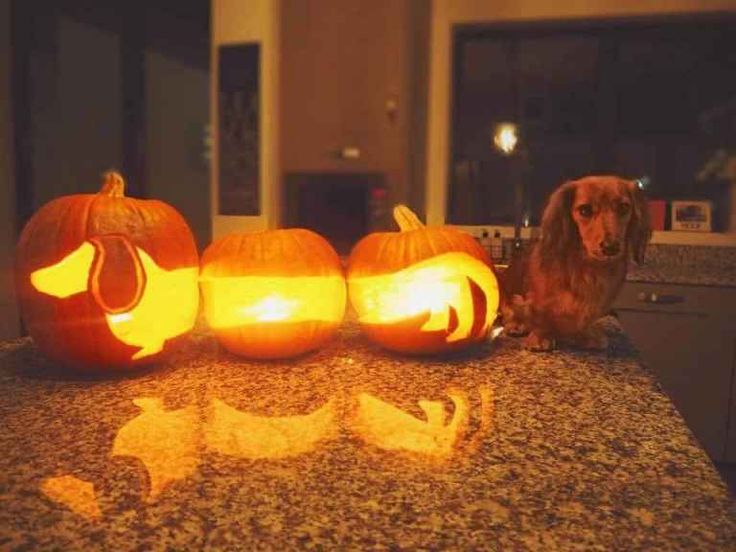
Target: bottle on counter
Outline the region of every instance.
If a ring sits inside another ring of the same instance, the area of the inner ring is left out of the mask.
[[[503,258],[503,242],[500,231],[497,228],[494,232],[493,236],[490,240],[490,244],[491,256],[494,262],[501,261]]]
[[[483,229],[481,235],[479,239],[480,244],[488,254],[492,257],[491,244],[491,239],[489,233],[486,229]]]

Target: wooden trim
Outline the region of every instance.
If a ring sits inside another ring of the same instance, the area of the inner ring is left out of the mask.
[[[30,63],[33,3],[26,0],[12,0],[10,8],[11,32],[11,96],[14,155],[16,228],[19,235],[33,211],[32,141],[30,99]]]
[[[145,71],[146,13],[145,6],[138,0],[125,2],[121,6],[120,59],[122,106],[121,128],[122,136],[122,172],[128,184],[128,194],[135,197],[146,197],[146,124]]]
[[[736,11],[715,11],[710,13],[693,14],[689,13],[677,13],[656,15],[607,17],[603,16],[592,19],[576,19],[542,20],[490,22],[457,23],[452,26],[453,39],[483,37],[488,35],[501,36],[505,35],[522,38],[529,36],[539,37],[546,34],[577,33],[589,31],[598,33],[602,30],[620,30],[624,28],[633,29],[664,25],[688,27],[706,25],[717,23],[736,23]]]

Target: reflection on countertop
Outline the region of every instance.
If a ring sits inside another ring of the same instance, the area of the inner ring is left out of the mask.
[[[540,355],[524,351],[517,340],[504,337],[463,354],[440,358],[405,358],[381,351],[363,339],[353,322],[344,325],[337,340],[319,352],[288,362],[249,362],[221,351],[208,333],[195,334],[184,349],[158,370],[110,380],[80,380],[58,376],[27,339],[0,344],[0,413],[4,422],[0,435],[0,484],[5,496],[0,515],[0,541],[5,548],[194,548],[415,547],[438,548],[644,548],[651,549],[724,548],[736,538],[732,503],[718,475],[652,376],[642,367],[613,319],[605,320],[613,344],[606,354],[570,350]]]

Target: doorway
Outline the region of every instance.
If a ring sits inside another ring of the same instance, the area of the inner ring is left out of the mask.
[[[99,2],[88,0],[61,0],[53,3],[40,0],[17,0],[12,3],[13,104],[15,132],[17,226],[19,231],[34,211],[53,198],[74,193],[93,193],[99,189],[101,173],[113,167],[120,170],[127,182],[127,196],[158,199],[173,205],[187,220],[201,250],[210,240],[208,140],[209,108],[209,0],[156,1],[122,0]]]

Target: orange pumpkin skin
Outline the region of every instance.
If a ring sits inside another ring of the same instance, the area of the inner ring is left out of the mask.
[[[394,209],[394,216],[402,231],[396,232],[381,232],[370,234],[355,245],[348,259],[347,276],[349,297],[361,323],[361,327],[365,335],[374,342],[388,349],[407,354],[432,354],[454,352],[484,340],[487,336],[490,324],[495,317],[498,304],[497,283],[492,261],[486,251],[471,235],[450,227],[426,227],[402,204]],[[448,341],[448,337],[458,325],[458,311],[449,304],[449,321],[445,328],[430,330],[421,329],[430,317],[429,311],[414,313],[402,319],[383,322],[367,322],[363,319],[370,309],[358,285],[361,280],[377,277],[390,277],[420,263],[431,264],[433,259],[448,253],[460,253],[467,254],[487,267],[486,285],[495,291],[494,297],[489,297],[472,278],[467,278],[472,305],[472,325],[467,335],[461,339]]]
[[[15,270],[16,284],[22,316],[29,334],[40,349],[53,360],[74,370],[91,372],[133,368],[155,362],[171,351],[194,324],[198,307],[198,254],[192,233],[183,217],[172,207],[158,200],[142,200],[124,197],[124,180],[116,173],[107,173],[100,193],[64,196],[53,200],[41,207],[29,220],[21,234],[17,248]],[[89,270],[72,275],[74,291],[57,296],[39,290],[34,277],[46,269],[62,266],[85,247],[90,253]],[[165,278],[173,273],[177,282],[176,289],[184,295],[155,321],[150,315],[159,296],[150,296],[156,289],[167,285]],[[157,327],[172,326],[170,317],[176,317],[175,334],[154,336]],[[141,307],[147,311],[147,320],[139,316]],[[156,273],[145,273],[155,263]]]
[[[273,359],[294,357],[320,347],[334,335],[343,318],[347,299],[346,287],[340,261],[334,249],[323,237],[309,230],[294,228],[228,235],[214,242],[203,252],[200,282],[207,321],[221,345],[233,353],[255,359]]]

